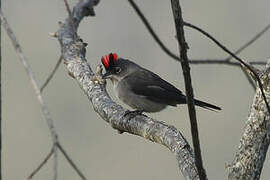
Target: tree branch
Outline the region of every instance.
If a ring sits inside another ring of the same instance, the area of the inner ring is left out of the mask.
[[[198,172],[199,178],[203,180],[207,179],[206,173],[203,167],[203,163],[201,155],[199,136],[195,107],[194,102],[194,98],[192,84],[191,79],[190,70],[187,53],[188,46],[185,40],[184,29],[184,21],[183,21],[181,8],[179,2],[179,0],[171,0],[172,11],[173,13],[178,42],[179,46],[179,50],[181,62],[181,67],[182,67],[185,84],[186,96],[189,113],[192,137],[195,155],[195,161]]]
[[[236,55],[239,54],[241,52],[249,46],[258,39],[265,33],[270,29],[270,24],[269,24],[265,27],[251,39],[245,44],[233,53]],[[234,56],[230,56],[225,59],[225,60],[230,61],[233,57]]]
[[[73,161],[69,156],[65,150],[60,143],[59,141],[56,145],[57,145],[59,149],[62,153],[71,166],[81,178],[82,180],[86,180],[86,178],[79,169]]]
[[[59,67],[62,61],[62,56],[60,56],[53,70],[45,81],[43,85],[41,86],[40,90],[42,93],[45,88],[49,83],[52,79]]]
[[[149,32],[153,38],[163,51],[174,60],[180,61],[180,58],[175,54],[168,49],[160,39],[151,26],[149,22],[141,11],[139,7],[137,5],[133,0],[128,0],[131,6],[135,11],[142,21],[146,28]],[[228,58],[217,60],[219,59],[197,60],[189,60],[190,64],[221,64],[240,67],[240,63],[230,61],[232,57],[233,56],[226,57]],[[238,54],[254,42],[266,32],[269,30],[270,26],[270,24],[269,23],[263,30],[257,34],[250,40],[245,44],[233,53],[236,55]],[[248,81],[255,91],[255,85],[254,83],[249,76],[248,77],[244,70],[243,72],[248,80]],[[256,61],[254,62],[250,62],[250,64],[257,64],[264,65],[267,63],[265,62],[259,62],[257,63]]]
[[[251,72],[252,72],[254,76],[257,81],[259,88],[260,89],[266,106],[268,111],[269,114],[270,112],[270,107],[267,101],[267,99],[263,89],[263,86],[259,76],[255,70],[246,62],[237,56],[233,53],[227,48],[218,41],[212,36],[208,33],[202,29],[192,24],[185,22],[184,21],[185,26],[189,27],[198,31],[203,34],[210,39],[217,45],[222,49],[229,54],[238,61]]]
[[[259,88],[257,88],[250,111],[240,143],[234,160],[232,164],[228,166],[229,172],[229,180],[235,180],[260,179],[260,176],[266,156],[270,141],[270,119],[268,111],[265,105],[263,96]],[[269,82],[270,74],[270,69],[268,66],[267,70],[262,73],[260,77],[268,102],[270,99],[270,80]]]
[[[189,62],[191,64],[203,64],[207,65],[211,64],[215,64],[219,65],[220,64],[232,66],[239,66],[240,68],[241,64],[242,63],[229,61],[222,59],[212,59],[206,58],[208,59],[190,59]],[[266,62],[264,61],[250,61],[249,64],[254,65],[260,65],[265,66],[266,64]]]
[[[54,166],[53,168],[54,170],[54,179],[56,180],[57,178],[57,162],[58,164],[57,157],[57,144],[59,144],[58,135],[55,129],[52,117],[46,104],[41,94],[41,92],[38,86],[38,84],[31,67],[30,66],[26,57],[23,53],[22,49],[15,36],[4,15],[3,14],[1,8],[0,11],[0,16],[1,22],[8,35],[11,40],[13,46],[19,58],[23,64],[28,76],[29,76],[31,84],[34,89],[36,95],[38,99],[41,109],[46,121],[51,134],[52,139],[53,143]]]
[[[46,157],[44,159],[32,173],[28,176],[27,180],[31,180],[34,176],[37,172],[38,174],[38,172],[47,162],[53,154],[54,152],[54,148],[52,147],[50,151]]]
[[[186,179],[195,179],[198,175],[196,169],[193,151],[184,137],[175,127],[167,125],[163,122],[157,121],[148,117],[143,115],[132,117],[124,116],[126,109],[125,109],[111,100],[105,88],[98,80],[98,73],[97,75],[92,71],[85,58],[85,48],[82,41],[74,39],[73,30],[70,20],[66,19],[64,25],[63,23],[57,33],[59,42],[60,42],[62,54],[69,73],[73,75],[84,92],[88,97],[92,104],[95,111],[100,115],[102,119],[109,123],[112,127],[121,131],[140,136],[165,146],[171,150],[176,156],[178,162],[179,168]],[[86,1],[80,1],[74,8],[72,13],[76,31],[81,20],[86,16],[95,15],[93,7],[96,3],[92,0],[88,0]]]
[[[248,81],[254,91],[256,90],[256,85],[250,75],[251,74],[249,74],[245,71],[243,67],[241,69]]]
[[[135,11],[142,21],[146,28],[149,32],[150,34],[157,43],[166,54],[175,60],[180,61],[180,59],[175,53],[171,52],[169,48],[168,49],[160,39],[154,30],[151,26],[149,22],[141,11],[139,7],[137,5],[133,0],[128,0],[131,6]],[[199,59],[189,60],[190,64],[215,64],[234,65],[239,66],[240,64],[241,63],[234,62],[230,62],[230,59],[233,57],[231,56],[228,57],[224,59],[205,59],[207,60]],[[265,27],[257,34],[253,37],[246,43],[233,53],[236,55],[243,51],[245,49],[249,46],[270,29],[270,24]],[[266,65],[266,62],[264,61],[251,61],[248,63],[255,65]]]
[[[169,48],[168,49],[160,39],[153,29],[148,21],[140,10],[136,3],[132,0],[128,0],[128,1],[135,11],[142,21],[146,27],[146,28],[149,32],[160,47],[166,54],[175,60],[180,61],[180,60],[179,56],[178,56],[172,52],[171,52]]]
[[[2,24],[12,42],[13,46],[19,57],[19,58],[23,64],[26,71],[30,79],[31,84],[34,89],[35,93],[37,97],[42,110],[44,116],[50,131],[52,140],[54,145],[58,140],[58,136],[56,131],[54,125],[53,121],[47,106],[41,94],[40,90],[38,86],[37,81],[31,68],[28,62],[28,60],[24,55],[22,51],[22,49],[15,36],[7,21],[2,12],[2,10],[0,10],[0,16]],[[58,172],[54,171],[54,177],[57,177],[57,173]],[[54,146],[54,151],[56,151],[56,146]],[[56,154],[54,155],[55,159],[57,158]]]

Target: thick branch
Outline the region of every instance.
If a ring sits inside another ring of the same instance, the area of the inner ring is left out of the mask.
[[[194,103],[194,98],[192,84],[191,79],[190,70],[187,53],[188,46],[185,40],[184,29],[184,21],[183,21],[181,8],[179,2],[179,0],[171,0],[171,4],[175,23],[175,25],[177,36],[179,46],[179,50],[181,62],[181,67],[182,67],[185,84],[186,95],[189,114],[191,127],[191,131],[193,143],[195,154],[195,158],[196,166],[198,171],[199,177],[201,180],[205,180],[206,178],[206,174],[203,165],[201,154],[199,136],[197,121],[195,108]]]
[[[63,25],[62,24],[57,34],[61,47],[63,57],[69,73],[73,75],[84,92],[87,95],[93,106],[95,111],[107,122],[114,128],[118,130],[143,137],[157,143],[159,143],[167,147],[175,154],[181,171],[186,179],[194,179],[198,176],[196,169],[193,152],[188,143],[180,132],[174,127],[167,125],[163,122],[157,121],[144,115],[132,117],[124,116],[126,109],[125,109],[111,100],[104,86],[100,84],[97,78],[86,61],[85,56],[85,49],[82,41],[74,40],[73,29],[68,17]],[[72,13],[76,30],[76,32],[80,21],[86,16],[94,15],[93,5],[96,4],[91,0],[81,1],[75,6]],[[90,10],[93,12],[91,15]]]
[[[259,179],[263,166],[270,141],[270,120],[268,110],[264,102],[264,99],[261,92],[259,88],[257,88],[248,118],[245,127],[243,135],[240,141],[240,144],[233,163],[229,167],[229,179],[234,180],[238,179],[242,180],[253,179]],[[260,77],[266,97],[269,103],[270,97],[270,71],[269,67]]]

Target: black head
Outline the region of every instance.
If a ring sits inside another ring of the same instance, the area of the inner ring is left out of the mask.
[[[101,58],[101,60],[106,70],[106,72],[103,76],[104,79],[110,79],[119,80],[124,77],[135,71],[139,68],[139,66],[131,61],[126,59],[119,58],[117,54],[115,53],[111,53]]]
[[[112,75],[115,75],[120,73],[122,68],[118,67],[119,63],[119,59],[117,54],[115,53],[111,53],[101,58],[102,63],[106,70],[106,72],[103,76],[104,79],[111,78]]]

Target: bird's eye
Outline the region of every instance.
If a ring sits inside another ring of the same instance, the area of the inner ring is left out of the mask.
[[[115,70],[115,71],[117,74],[121,72],[121,68],[120,67],[116,67]]]

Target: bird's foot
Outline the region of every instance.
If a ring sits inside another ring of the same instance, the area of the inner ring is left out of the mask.
[[[138,115],[144,115],[141,113],[145,112],[143,110],[139,110],[131,111],[127,110],[124,115],[124,117],[129,116],[131,117],[129,118],[133,118]]]

